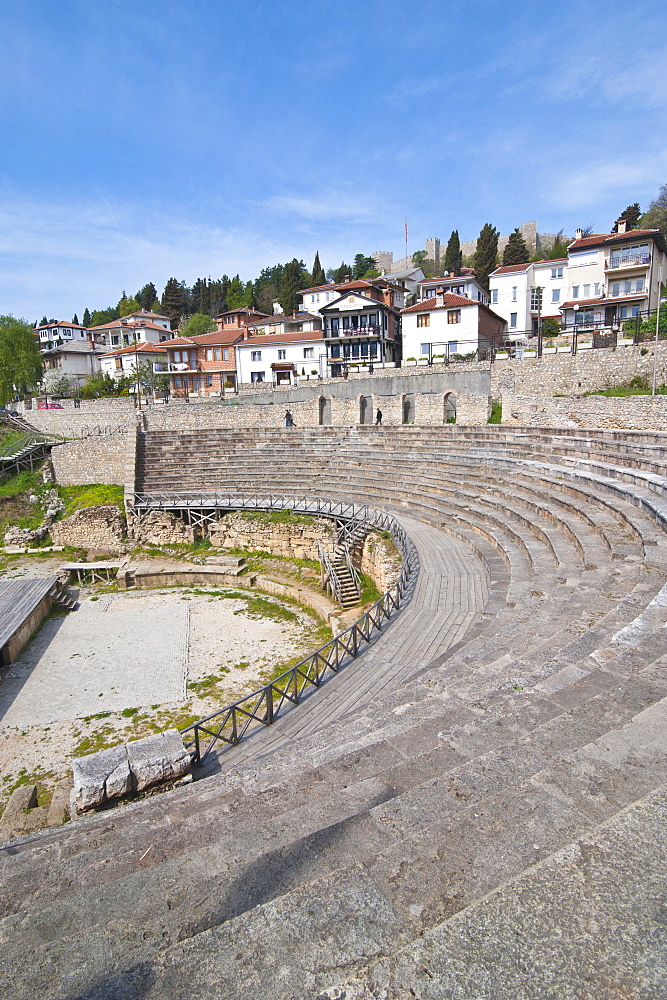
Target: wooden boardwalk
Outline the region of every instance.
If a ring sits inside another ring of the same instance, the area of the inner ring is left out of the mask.
[[[322,688],[315,690],[298,706],[290,710],[270,728],[255,732],[239,746],[223,751],[206,769],[228,771],[243,761],[272,752],[291,740],[298,739],[363,706],[383,690],[389,691],[440,656],[462,639],[471,626],[480,619],[488,597],[489,577],[486,566],[465,544],[432,526],[400,514],[399,519],[419,551],[420,571],[412,600],[396,621],[386,629],[359,658],[347,664],[339,675],[330,677]]]
[[[28,579],[12,579],[0,581],[0,650],[8,649],[2,654],[5,663],[9,663],[11,658],[9,648],[12,640],[28,621],[49,592],[57,583],[56,578],[30,578]],[[12,650],[14,656],[16,651]]]

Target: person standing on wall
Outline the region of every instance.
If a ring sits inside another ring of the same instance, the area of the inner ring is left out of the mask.
[[[285,426],[289,428],[295,426],[292,414],[288,409],[285,413]]]
[[[376,426],[381,425],[383,415],[381,409],[378,408],[378,409],[376,413]]]

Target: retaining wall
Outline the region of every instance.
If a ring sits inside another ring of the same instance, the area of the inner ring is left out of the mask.
[[[547,427],[574,427],[608,429],[651,430],[667,430],[667,396],[646,396],[610,397],[599,396],[554,398],[545,396],[537,401],[535,396],[518,395],[510,392],[502,392],[502,424]]]
[[[120,434],[98,437],[92,437],[63,444],[53,447],[51,454],[56,480],[60,485],[74,485],[92,483],[123,485],[125,478],[125,470],[127,435]]]

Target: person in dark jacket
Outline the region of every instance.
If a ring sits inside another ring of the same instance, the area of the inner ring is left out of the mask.
[[[382,421],[382,417],[383,415],[381,409],[378,408],[376,415],[376,425],[381,425]]]

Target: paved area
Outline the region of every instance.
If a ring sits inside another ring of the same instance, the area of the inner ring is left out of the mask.
[[[171,602],[149,608],[133,602],[108,614],[111,598],[103,595],[98,601],[87,601],[72,616],[51,619],[6,674],[0,687],[0,725],[19,728],[73,719],[106,711],[119,711],[125,708],[182,700],[185,696],[188,645],[189,605],[176,598]]]

